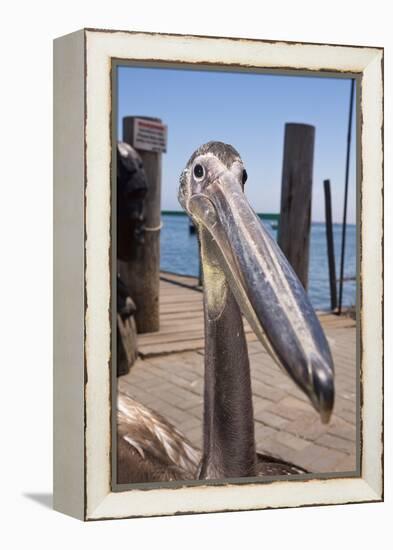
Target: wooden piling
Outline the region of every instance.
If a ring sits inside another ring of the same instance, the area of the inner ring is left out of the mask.
[[[307,290],[308,280],[309,250],[311,215],[312,183],[313,160],[315,131],[313,126],[305,124],[287,123],[285,127],[284,152],[283,159],[280,220],[278,231],[278,243],[294,269],[303,285]]]
[[[336,274],[335,263],[334,246],[333,231],[332,218],[331,197],[330,180],[324,180],[325,206],[325,223],[326,227],[327,249],[328,256],[329,276],[330,287],[331,305],[331,310],[334,311],[337,307],[337,295]]]
[[[136,149],[142,158],[148,187],[144,206],[145,222],[146,229],[144,237],[144,242],[141,246],[137,259],[131,262],[119,262],[119,268],[120,274],[128,288],[137,308],[135,317],[138,333],[154,332],[159,330],[159,286],[160,264],[160,239],[161,217],[161,177],[162,153]],[[161,122],[160,119],[148,117],[124,117],[123,122],[123,140],[133,146],[134,126],[134,118],[143,118],[150,121]]]

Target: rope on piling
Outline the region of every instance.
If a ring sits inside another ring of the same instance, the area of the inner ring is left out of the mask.
[[[144,227],[144,230],[152,232],[161,230],[163,226],[164,225],[162,221],[161,221],[159,225],[155,227]]]

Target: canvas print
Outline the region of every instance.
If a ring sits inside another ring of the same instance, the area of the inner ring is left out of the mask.
[[[113,164],[112,261],[113,407],[113,489],[120,490],[144,484],[231,482],[236,483],[359,475],[359,378],[357,354],[357,218],[357,81],[347,77],[272,74],[218,69],[117,64],[113,81]]]

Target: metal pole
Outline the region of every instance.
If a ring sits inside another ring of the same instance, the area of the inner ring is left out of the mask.
[[[332,222],[331,193],[330,184],[330,180],[324,180],[325,204],[325,219],[327,243],[330,288],[331,302],[331,310],[334,311],[337,306],[337,297],[336,274],[335,263],[334,246]]]
[[[345,185],[344,204],[343,217],[342,232],[341,255],[340,276],[338,313],[340,316],[342,309],[342,303],[344,271],[345,253],[346,226],[347,210],[348,189],[349,171],[350,152],[351,144],[352,115],[353,107],[354,91],[355,79],[351,79],[350,101],[348,126],[347,141],[346,166],[345,177]]]

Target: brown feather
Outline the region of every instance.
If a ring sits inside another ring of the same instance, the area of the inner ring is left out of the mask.
[[[118,393],[118,442],[117,459],[118,483],[132,483],[150,481],[167,481],[179,479],[195,479],[200,459],[200,453],[174,426],[161,416],[123,393]]]

